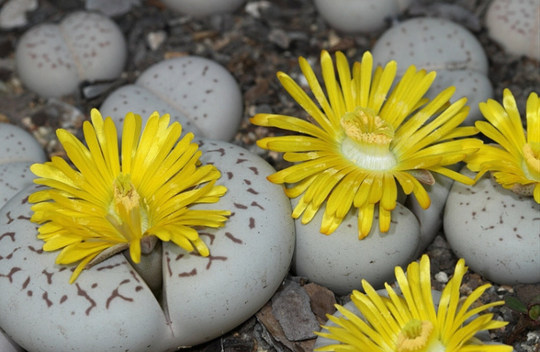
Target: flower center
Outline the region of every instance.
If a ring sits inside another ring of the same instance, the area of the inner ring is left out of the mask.
[[[357,107],[355,111],[345,114],[341,119],[341,124],[347,136],[342,143],[342,152],[348,159],[364,169],[373,170],[383,170],[390,169],[397,164],[394,154],[389,149],[390,144],[394,137],[394,129],[389,123],[382,119],[371,109],[367,108]]]
[[[523,154],[526,168],[525,168],[528,173],[526,172],[527,177],[535,180],[540,181],[540,143],[526,143],[523,148]]]
[[[410,319],[403,327],[397,338],[397,352],[444,352],[445,350],[444,346],[438,341],[433,338],[433,331],[434,329],[432,323],[428,321],[423,321],[416,319]]]
[[[131,182],[131,178],[129,174],[119,174],[113,183],[113,201],[112,208],[107,217],[111,223],[123,237],[129,240],[141,238],[146,228],[146,213],[141,205],[141,200],[137,191]]]

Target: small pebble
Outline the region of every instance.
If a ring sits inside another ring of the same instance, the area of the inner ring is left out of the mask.
[[[527,333],[527,344],[531,345],[532,346],[537,346],[537,345],[540,341],[540,332],[538,331],[531,331]]]
[[[156,51],[166,39],[167,35],[165,31],[162,30],[154,32],[150,32],[147,36],[147,41],[148,45],[152,51]]]
[[[435,275],[435,278],[438,282],[443,283],[447,283],[449,279],[447,274],[445,272],[441,271]]]
[[[256,1],[254,2],[248,2],[245,7],[245,11],[250,15],[257,19],[261,19],[261,10],[265,10],[269,8],[271,5],[271,3],[267,1]]]
[[[281,29],[273,29],[268,35],[268,40],[283,49],[287,49],[289,46],[291,41],[289,37],[285,31]]]
[[[315,338],[313,331],[319,329],[319,324],[310,306],[310,299],[306,291],[297,283],[293,281],[287,281],[282,291],[279,291],[272,300],[272,312],[280,324],[288,340],[297,341]]]
[[[38,0],[8,0],[3,6],[0,11],[0,28],[5,29],[10,29],[18,27],[24,27],[27,23],[26,14],[27,12],[36,10],[38,7]]]

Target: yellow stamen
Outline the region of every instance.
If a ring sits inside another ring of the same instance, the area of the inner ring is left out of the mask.
[[[525,172],[529,178],[534,179],[540,181],[540,143],[528,143],[523,146],[523,155],[525,163],[526,168]]]
[[[397,352],[416,352],[425,351],[425,348],[430,340],[433,329],[432,323],[428,321],[421,321],[417,319],[412,319],[404,325],[398,337],[397,344]]]
[[[349,138],[361,144],[371,144],[388,146],[394,137],[394,130],[392,126],[384,120],[379,117],[372,109],[367,108],[357,107],[354,112],[350,112],[344,115],[341,119],[341,124]]]
[[[348,159],[364,169],[371,170],[385,170],[390,169],[397,164],[394,154],[389,149],[390,144],[394,137],[394,129],[389,123],[382,119],[371,109],[367,108],[357,107],[355,111],[345,114],[341,119],[341,124],[347,136],[342,143],[342,152]]]
[[[129,174],[120,174],[115,180],[113,184],[113,202],[111,211],[107,217],[111,223],[123,237],[130,241],[134,239],[140,239],[146,229],[143,229],[143,219],[142,217],[144,209],[141,208],[141,200],[137,191],[131,182],[131,178]]]

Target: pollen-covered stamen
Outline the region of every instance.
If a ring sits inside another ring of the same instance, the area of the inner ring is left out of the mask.
[[[533,179],[540,182],[540,143],[526,143],[523,147],[523,154],[525,167],[523,168],[525,174],[529,179]]]
[[[416,319],[410,319],[403,327],[397,338],[396,347],[397,345],[397,352],[432,352],[439,351],[438,346],[438,341],[435,340],[432,335],[434,328],[432,323],[428,321],[423,321]],[[440,351],[444,351],[444,348]]]
[[[396,163],[395,157],[389,149],[390,144],[394,137],[394,129],[389,123],[382,119],[371,109],[367,108],[357,107],[355,111],[345,114],[341,119],[341,124],[347,136],[342,143],[342,152],[348,159],[365,169],[372,170],[383,170],[392,168]]]
[[[113,184],[113,201],[109,215],[107,217],[111,223],[121,235],[129,241],[141,238],[146,229],[145,222],[146,214],[143,207],[141,207],[141,200],[137,191],[131,182],[131,178],[129,174],[119,174]]]

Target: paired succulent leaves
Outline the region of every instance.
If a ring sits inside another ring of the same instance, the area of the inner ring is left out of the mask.
[[[412,193],[424,209],[430,207],[430,198],[422,184],[434,184],[433,171],[472,186],[475,181],[449,168],[460,161],[466,161],[470,170],[479,171],[478,178],[488,171],[492,171],[497,181],[504,186],[522,194],[534,194],[535,200],[540,203],[540,104],[536,93],[531,94],[527,106],[527,141],[513,95],[507,90],[504,96],[504,108],[491,100],[481,105],[481,109],[489,122],[481,121],[474,126],[460,126],[469,111],[465,97],[449,104],[455,88],[450,86],[431,100],[424,97],[435,78],[435,72],[428,73],[411,65],[399,81],[395,82],[397,63],[391,60],[384,68],[378,66],[373,72],[373,59],[369,51],[364,54],[361,62],[355,62],[351,69],[344,54],[337,52],[335,65],[329,53],[324,50],[321,55],[321,63],[324,88],[306,59],[299,58],[300,67],[311,89],[314,100],[287,74],[280,72],[276,75],[285,89],[309,115],[314,122],[295,117],[275,114],[258,114],[250,121],[259,126],[274,127],[298,133],[292,135],[262,138],[257,143],[261,148],[284,153],[284,159],[295,164],[267,177],[271,182],[287,185],[285,192],[291,198],[300,197],[292,215],[304,224],[310,222],[318,211],[324,211],[320,232],[328,235],[335,231],[352,207],[358,210],[358,232],[360,240],[369,235],[377,208],[380,232],[388,232],[391,222],[391,213],[397,202],[398,184],[407,196]],[[495,141],[501,146],[484,145],[480,139],[471,137],[480,131]]]
[[[79,263],[70,280],[74,282],[82,270],[118,252],[128,248],[133,262],[138,263],[142,253],[151,251],[156,238],[173,242],[187,251],[197,250],[201,256],[209,256],[208,246],[199,237],[196,227],[223,227],[230,212],[223,210],[206,210],[192,209],[191,205],[199,203],[215,203],[226,193],[226,187],[215,184],[221,173],[212,165],[200,165],[199,158],[201,154],[196,143],[191,142],[194,136],[190,132],[179,140],[182,130],[179,123],[169,124],[169,115],[152,114],[143,130],[141,117],[130,113],[126,116],[122,136],[121,152],[119,154],[117,132],[114,124],[110,117],[104,120],[95,108],[91,114],[92,123],[85,121],[83,128],[87,147],[70,133],[61,129],[56,133],[76,171],[61,157],[53,157],[50,163],[32,165],[31,169],[39,178],[34,182],[48,187],[32,194],[29,200],[33,204],[31,221],[41,224],[38,237],[46,242],[42,248],[47,251],[61,250],[56,260],[57,264]]]

